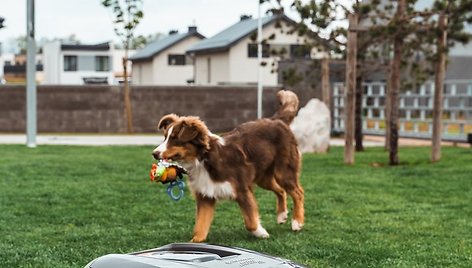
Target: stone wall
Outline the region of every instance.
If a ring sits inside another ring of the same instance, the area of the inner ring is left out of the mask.
[[[131,95],[132,103],[134,129],[136,133],[155,133],[158,120],[167,113],[175,113],[179,115],[193,115],[198,116],[205,121],[210,129],[215,132],[220,132],[229,130],[243,122],[256,119],[257,115],[257,87],[236,87],[232,86],[204,87],[183,86],[178,87],[133,86]],[[37,125],[39,133],[126,133],[126,126],[122,87],[112,86],[71,86],[46,85],[37,87]],[[5,85],[0,87],[0,132],[7,133],[24,133],[26,128],[26,91],[25,86],[11,86]],[[264,88],[263,105],[263,117],[269,117],[277,110],[276,92],[281,88]],[[300,105],[303,106],[315,93],[308,90],[294,91],[300,96]]]

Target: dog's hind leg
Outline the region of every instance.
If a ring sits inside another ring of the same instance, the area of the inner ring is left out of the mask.
[[[286,200],[286,193],[284,189],[276,182],[275,178],[269,178],[271,179],[263,180],[257,182],[257,185],[267,190],[273,191],[276,196],[277,203],[276,204],[277,222],[278,224],[282,224],[286,222],[288,215],[287,205]]]
[[[298,231],[302,229],[304,222],[304,191],[299,181],[299,169],[295,166],[286,165],[286,169],[280,169],[276,171],[276,179],[278,184],[292,197],[293,203],[293,208],[292,227],[291,225],[293,231]]]
[[[215,208],[216,204],[216,200],[204,197],[198,194],[196,196],[197,209],[196,214],[196,221],[194,229],[194,233],[191,242],[196,242],[196,243],[205,241],[207,237],[214,215]]]
[[[294,188],[288,189],[287,188],[287,192],[291,195],[294,204],[292,222],[292,229],[293,231],[297,231],[301,230],[304,224],[304,191],[302,187],[297,183]]]
[[[244,220],[246,229],[252,233],[255,236],[259,238],[269,238],[269,234],[262,226],[260,222],[259,214],[257,205],[254,194],[253,195],[252,189],[248,189],[239,192],[236,200],[240,207]]]

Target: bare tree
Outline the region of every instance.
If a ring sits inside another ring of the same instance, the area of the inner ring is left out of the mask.
[[[124,93],[125,113],[127,121],[127,133],[133,133],[132,112],[130,92],[128,77],[128,70],[127,66],[129,49],[134,35],[134,31],[143,17],[142,4],[142,0],[102,0],[102,4],[104,7],[108,7],[112,9],[114,16],[114,30],[116,34],[121,40],[124,46],[125,54],[122,60],[124,83]]]

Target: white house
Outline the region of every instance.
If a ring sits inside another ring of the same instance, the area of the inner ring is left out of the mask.
[[[197,32],[197,27],[190,26],[187,33],[179,33],[175,31],[170,32],[168,36],[151,43],[141,50],[136,52],[130,59],[133,65],[132,80],[133,84],[138,85],[184,85],[193,82],[194,72],[193,63],[189,57],[185,53],[190,46],[205,38],[204,36]]]
[[[247,84],[256,84],[258,73],[257,44],[257,32],[258,20],[247,16],[241,16],[241,20],[237,23],[224,30],[212,37],[201,41],[188,49],[187,53],[191,55],[194,59],[195,71],[195,85]],[[316,57],[319,52],[316,48],[310,49],[305,45],[306,37],[300,37],[297,33],[293,33],[293,21],[285,16],[271,16],[262,18],[262,38],[266,41],[263,46],[263,68],[261,68],[261,79],[263,84],[269,86],[277,85],[277,65],[282,55],[286,58],[294,57],[311,58]]]
[[[112,68],[114,76],[114,84],[120,84],[124,82],[124,77],[123,62],[122,62],[125,55],[125,50],[116,48],[113,50],[112,67]],[[131,78],[132,70],[132,65],[131,61],[128,61],[127,63],[128,81],[132,82]],[[128,52],[128,58],[133,56],[136,52],[136,50],[134,49],[129,49]]]
[[[103,43],[94,45],[72,44],[62,44],[59,40],[45,44],[43,49],[44,77],[44,84],[67,84],[76,85],[90,83],[111,84],[115,83],[114,75],[112,67],[114,53],[114,49],[112,43]]]

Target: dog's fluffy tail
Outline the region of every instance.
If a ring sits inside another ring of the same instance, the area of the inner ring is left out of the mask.
[[[279,108],[275,114],[270,118],[273,119],[277,119],[281,120],[288,125],[290,125],[297,113],[299,104],[299,100],[297,96],[294,92],[287,90],[281,90],[277,92],[277,97],[279,101]]]

